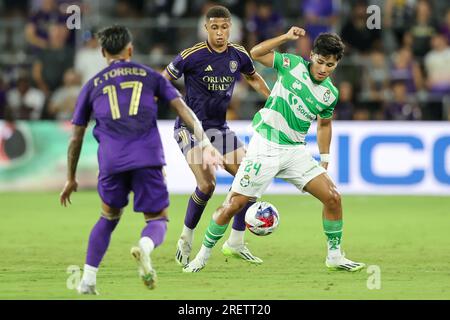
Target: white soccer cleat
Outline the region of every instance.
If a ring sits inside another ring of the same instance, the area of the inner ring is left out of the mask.
[[[180,265],[184,267],[185,266],[189,263],[189,258],[192,248],[190,243],[182,239],[179,239],[177,243],[177,248],[175,258],[176,262]]]
[[[253,255],[245,245],[241,245],[236,247],[228,245],[228,241],[227,241],[223,244],[222,249],[222,253],[226,256],[231,257],[235,257],[254,264],[262,264],[263,260]]]
[[[96,289],[96,285],[89,285],[83,281],[81,281],[78,286],[77,288],[77,292],[80,294],[87,295],[99,295],[99,293]]]
[[[190,262],[183,268],[183,272],[188,273],[194,273],[198,272],[203,269],[206,265],[206,263],[205,261],[201,259],[196,257],[195,259]]]
[[[156,271],[152,268],[150,256],[149,255],[145,255],[140,247],[133,247],[131,250],[131,254],[136,261],[138,265],[138,272],[140,277],[144,283],[147,288],[152,289],[156,287],[157,278]]]
[[[334,257],[327,257],[325,263],[327,267],[331,270],[342,270],[352,272],[358,271],[364,268],[365,264],[364,263],[356,262],[350,260],[346,258],[345,259],[345,254],[342,254],[342,255]]]

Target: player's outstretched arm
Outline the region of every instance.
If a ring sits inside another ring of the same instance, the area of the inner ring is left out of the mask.
[[[70,196],[72,192],[77,191],[76,171],[78,162],[82,147],[86,127],[75,125],[74,124],[72,136],[69,143],[67,159],[67,180],[63,190],[60,195],[60,201],[61,205],[67,206],[67,202],[71,204]]]
[[[260,74],[257,72],[255,72],[251,75],[244,75],[246,80],[253,89],[262,95],[267,99],[270,95],[270,90],[267,84]]]
[[[212,145],[206,134],[203,129],[200,122],[195,114],[185,103],[181,98],[177,98],[170,101],[170,105],[176,112],[189,129],[194,132],[194,134],[198,141],[200,141],[199,145],[203,148],[203,167],[206,169],[207,166],[214,166],[217,170],[219,166],[223,167],[223,158],[220,154]]]
[[[306,33],[304,29],[294,26],[289,29],[289,31],[281,35],[274,38],[269,39],[258,44],[251,49],[250,53],[252,58],[257,61],[268,67],[273,67],[273,63],[274,55],[273,50],[286,42],[293,40],[297,40],[300,36],[304,36]]]
[[[330,146],[332,135],[332,119],[323,119],[318,116],[317,131],[317,142],[319,150],[321,157],[321,161],[320,163],[326,170],[328,166],[328,161]]]

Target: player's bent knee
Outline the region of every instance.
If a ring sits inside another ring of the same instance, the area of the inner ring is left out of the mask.
[[[145,212],[144,215],[145,220],[147,221],[152,220],[156,220],[166,218],[164,219],[168,220],[168,208],[166,208],[162,210],[162,211],[154,213],[149,212]]]
[[[102,210],[101,215],[108,220],[115,220],[120,219],[123,213],[123,208],[118,208],[112,207],[107,204],[103,202],[102,201],[102,206],[101,204]]]
[[[242,210],[248,202],[249,200],[249,198],[245,196],[241,195],[235,195],[231,197],[229,202],[231,210],[236,213]]]
[[[123,213],[123,210],[121,209],[119,210],[115,210],[107,211],[103,210],[101,213],[101,214],[105,219],[110,220],[116,220],[120,219]]]
[[[234,209],[230,207],[226,207],[225,209],[224,207],[221,213],[222,216],[226,217],[226,218],[228,221],[232,219],[239,211],[240,210],[234,210]]]
[[[335,191],[331,192],[328,198],[326,200],[324,204],[330,209],[334,211],[335,210],[340,210],[341,208],[341,197],[339,193]]]
[[[202,193],[210,195],[211,194],[215,191],[216,183],[217,182],[213,180],[211,181],[205,181],[198,184],[198,187]]]
[[[229,221],[230,220],[246,205],[248,201],[248,197],[242,195],[234,194],[236,193],[232,193],[227,196],[227,197],[225,201],[222,205],[216,212],[216,213],[225,218]]]

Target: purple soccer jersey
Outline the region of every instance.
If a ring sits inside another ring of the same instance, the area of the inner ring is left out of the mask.
[[[235,83],[239,78],[241,73],[248,75],[255,73],[255,69],[251,59],[244,47],[233,43],[228,43],[227,50],[221,53],[214,51],[206,41],[197,44],[181,52],[165,69],[173,79],[179,79],[183,74],[186,89],[185,102],[194,112],[201,122],[205,130],[212,128],[227,128],[226,121],[226,112],[231,99]],[[177,128],[182,124],[178,117],[175,126]]]
[[[98,152],[99,170],[101,175],[113,174],[145,167],[159,167],[165,165],[165,161],[161,139],[157,126],[157,106],[155,98],[170,101],[181,96],[178,90],[167,80],[157,72],[146,66],[134,62],[120,61],[115,61],[95,76],[85,84],[78,98],[72,120],[73,125],[86,126],[92,115],[96,122],[93,133],[99,144]]]

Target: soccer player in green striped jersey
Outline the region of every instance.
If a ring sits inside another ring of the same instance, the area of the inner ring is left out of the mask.
[[[273,50],[288,41],[294,41],[305,34],[305,30],[293,26],[287,33],[265,41],[255,46],[251,51],[252,58],[266,66],[274,68],[277,72],[277,80],[265,105],[254,117],[252,124],[255,132],[249,144],[247,153],[241,164],[233,182],[232,188],[223,205],[216,210],[205,235],[202,247],[196,257],[182,270],[186,272],[197,272],[204,268],[210,256],[213,247],[225,232],[231,218],[252,198],[261,197],[275,176],[293,184],[301,191],[310,193],[323,203],[322,215],[324,232],[327,240],[327,255],[324,263],[330,269],[350,271],[361,270],[366,265],[346,259],[341,249],[342,230],[343,226],[341,197],[327,172],[332,129],[331,122],[334,108],[340,94],[329,78],[343,56],[344,46],[338,35],[329,33],[321,34],[315,39],[310,56],[310,62],[297,55],[277,52]],[[311,124],[316,118],[318,122],[317,131],[317,141],[321,157],[319,164],[305,148],[305,137]]]

